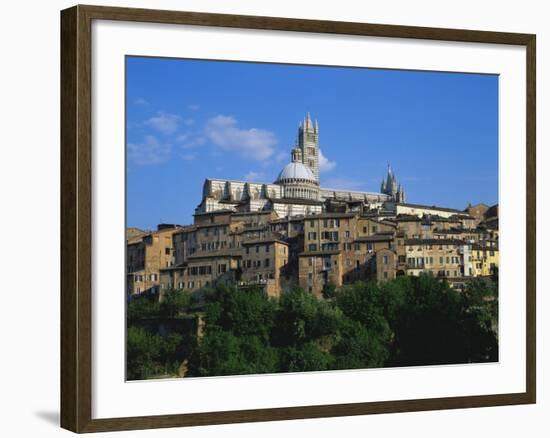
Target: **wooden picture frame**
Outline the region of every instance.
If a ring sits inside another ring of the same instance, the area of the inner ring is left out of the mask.
[[[75,432],[90,432],[298,419],[506,405],[535,403],[536,399],[536,274],[536,198],[535,116],[536,100],[535,58],[536,36],[527,34],[432,28],[266,17],[89,6],[76,6],[61,12],[61,426]],[[526,50],[526,121],[527,182],[526,291],[526,392],[519,393],[373,402],[169,415],[92,419],[92,273],[91,269],[92,225],[92,158],[91,154],[92,110],[91,77],[92,62],[91,41],[92,20],[107,20],[302,32],[483,43],[525,46]]]

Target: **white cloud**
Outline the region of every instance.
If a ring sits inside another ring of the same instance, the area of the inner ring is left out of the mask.
[[[274,151],[273,147],[277,142],[275,135],[271,131],[256,128],[242,129],[237,126],[237,120],[230,116],[219,115],[208,120],[205,129],[205,135],[213,144],[227,151],[234,151],[246,158],[250,158],[261,161],[269,159],[273,155]]]
[[[275,160],[279,162],[284,161],[284,160],[289,158],[289,154],[285,152],[280,152],[276,154],[275,159]]]
[[[133,162],[139,165],[151,165],[163,163],[170,158],[172,148],[170,144],[159,142],[155,136],[145,136],[143,143],[129,143],[127,149],[128,159]]]
[[[134,103],[135,105],[144,106],[148,105],[148,101],[145,99],[141,97],[134,99]]]
[[[177,137],[176,140],[181,146],[184,149],[190,149],[195,148],[205,143],[206,139],[202,136],[198,136],[189,134],[185,134]]]
[[[196,158],[196,154],[192,153],[186,153],[188,154],[183,154],[182,157],[185,161],[192,161]]]
[[[196,111],[200,109],[200,106],[199,105],[191,104],[192,105],[188,105],[187,108],[188,109],[192,111]]]
[[[186,119],[182,122],[187,126],[192,126],[195,122],[195,120],[193,119]]]
[[[319,168],[321,172],[327,172],[331,170],[336,166],[336,162],[335,161],[331,161],[323,155],[322,151],[320,149],[319,151]]]
[[[158,131],[166,135],[174,133],[178,128],[181,117],[177,115],[161,112],[160,112],[155,116],[150,118],[145,121],[145,125],[149,126]]]
[[[249,172],[245,174],[244,179],[246,181],[258,181],[264,178],[264,174],[259,172],[251,171],[249,171]]]

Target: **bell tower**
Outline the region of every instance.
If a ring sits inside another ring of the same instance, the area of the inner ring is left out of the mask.
[[[319,143],[318,139],[319,131],[318,122],[313,123],[308,112],[308,114],[300,124],[298,134],[298,146],[302,152],[302,162],[311,169],[317,182],[319,182]]]

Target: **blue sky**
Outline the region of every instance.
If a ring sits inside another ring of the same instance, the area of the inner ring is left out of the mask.
[[[405,189],[408,202],[464,209],[468,202],[498,203],[498,76],[488,75],[268,64],[128,57],[127,64],[127,225],[151,229],[158,223],[192,223],[194,209],[200,202],[204,178],[212,177],[273,183],[280,169],[290,160],[290,151],[295,142],[298,124],[308,111],[320,123],[321,187],[342,189],[377,191],[389,163]]]

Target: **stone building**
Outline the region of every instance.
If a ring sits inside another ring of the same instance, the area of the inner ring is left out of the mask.
[[[153,293],[158,291],[160,279],[160,269],[174,265],[173,248],[173,234],[181,228],[177,225],[165,224],[161,224],[156,231],[150,232],[145,234],[141,233],[133,234],[131,239],[127,240],[127,253],[126,257],[127,261],[127,294]]]
[[[464,273],[464,255],[468,261],[468,248],[470,244],[461,240],[453,239],[405,239],[404,244],[404,250],[405,260],[401,259],[401,263],[398,268],[408,275],[413,275],[417,276],[421,273],[425,273],[429,272],[436,277],[450,279],[471,275],[469,272]]]
[[[378,192],[338,190],[322,187],[320,177],[319,125],[308,114],[299,126],[297,140],[291,151],[289,163],[284,166],[273,183],[210,179],[204,180],[202,198],[195,211],[193,224],[184,226],[162,225],[154,233],[132,228],[128,228],[128,293],[133,294],[174,288],[195,291],[225,283],[243,287],[258,286],[267,296],[276,297],[297,285],[320,298],[328,283],[337,287],[360,280],[388,281],[400,275],[419,275],[426,272],[458,285],[470,276],[489,275],[498,267],[498,206],[488,207],[482,204],[462,210],[443,207],[406,203],[405,191],[390,166]]]
[[[266,294],[271,297],[275,297],[279,296],[285,285],[290,279],[288,268],[288,260],[289,256],[288,243],[281,240],[271,239],[265,239],[261,240],[253,240],[242,243],[242,259],[240,266],[242,273],[239,284],[241,286],[259,286],[263,287]]]

